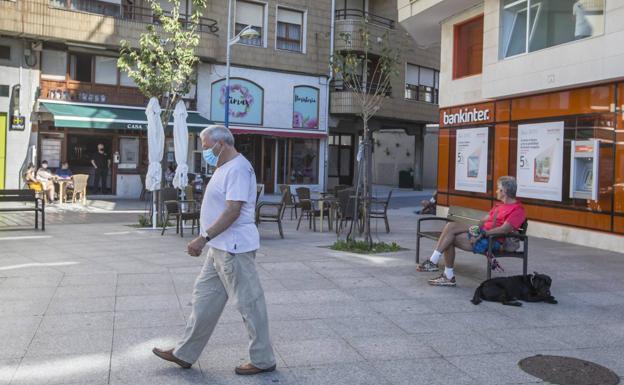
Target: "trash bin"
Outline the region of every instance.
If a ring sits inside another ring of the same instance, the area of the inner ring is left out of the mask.
[[[412,172],[404,170],[405,171],[399,171],[399,188],[414,188]]]

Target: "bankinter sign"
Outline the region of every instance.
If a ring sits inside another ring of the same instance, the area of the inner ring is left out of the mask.
[[[466,108],[460,108],[459,111],[453,113],[449,113],[446,111],[443,112],[443,125],[445,126],[461,124],[466,124],[482,122],[489,121],[491,118],[490,113],[490,109]]]

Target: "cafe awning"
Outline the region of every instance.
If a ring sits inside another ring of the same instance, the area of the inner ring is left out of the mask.
[[[244,134],[261,135],[288,138],[308,138],[323,139],[327,137],[327,133],[323,131],[309,130],[286,129],[276,128],[254,127],[229,126],[233,134]]]
[[[55,126],[59,127],[93,129],[100,129],[104,130],[113,129],[147,130],[147,121],[145,111],[146,108],[114,105],[107,105],[44,100],[40,102],[40,112],[51,114]],[[195,111],[188,111],[187,124],[190,132],[199,132],[208,125],[213,123],[209,120],[204,118]],[[171,116],[167,129],[173,128],[173,116]]]

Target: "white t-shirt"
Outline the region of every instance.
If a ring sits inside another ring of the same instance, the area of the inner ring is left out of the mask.
[[[222,233],[208,242],[210,247],[236,254],[257,250],[259,246],[259,234],[255,224],[256,188],[256,177],[252,166],[244,155],[240,154],[233,159],[218,167],[207,185],[202,202],[200,218],[201,235],[206,236],[206,231],[226,209],[226,201],[240,201],[244,202],[241,209],[240,215],[233,224]]]

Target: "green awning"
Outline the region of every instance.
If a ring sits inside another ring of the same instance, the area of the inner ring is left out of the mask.
[[[97,129],[118,129],[147,130],[147,124],[145,108],[89,104],[83,103],[60,102],[54,101],[40,101],[40,112],[50,112],[53,116],[54,126],[59,127]],[[188,111],[187,123],[189,132],[198,132],[208,125],[213,123],[209,120],[204,118],[194,111]],[[173,125],[173,117],[171,117],[168,129],[171,129]]]

